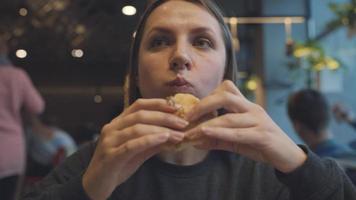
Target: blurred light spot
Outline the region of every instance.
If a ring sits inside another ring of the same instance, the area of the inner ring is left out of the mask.
[[[287,24],[292,24],[292,19],[290,17],[287,17],[284,19],[284,23]]]
[[[249,90],[253,90],[252,91],[257,89],[257,84],[256,80],[252,80],[254,79],[250,80],[247,82],[247,87]]]
[[[53,4],[54,9],[58,11],[61,11],[65,9],[66,7],[66,5],[64,1],[55,1]]]
[[[77,25],[75,29],[75,31],[77,34],[81,34],[85,33],[86,29],[85,26],[80,24],[81,25]]]
[[[134,6],[128,5],[126,7],[125,5],[122,9],[122,13],[126,15],[131,16],[136,14],[136,8]]]
[[[78,58],[79,58],[83,57],[84,53],[83,50],[79,49],[73,49],[71,53],[73,57]]]
[[[41,26],[41,22],[40,21],[36,19],[32,19],[31,22],[34,27],[39,28]]]
[[[19,28],[15,28],[13,31],[14,35],[18,37],[22,36],[24,32],[24,29]]]
[[[100,103],[104,100],[103,99],[101,95],[95,95],[94,98],[94,102],[96,103]]]
[[[19,15],[22,16],[27,16],[28,12],[29,11],[25,8],[20,8],[19,11]]]
[[[16,55],[17,57],[22,59],[23,58],[27,57],[27,51],[23,49],[19,49],[16,51]]]
[[[235,17],[231,17],[229,22],[231,23],[229,24],[235,24],[235,26],[238,22],[238,19]]]

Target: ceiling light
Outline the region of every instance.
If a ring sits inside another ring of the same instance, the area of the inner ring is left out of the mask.
[[[19,11],[19,15],[23,16],[27,16],[28,12],[29,11],[25,8],[20,8]]]
[[[22,49],[19,49],[16,51],[16,55],[17,57],[22,59],[26,57],[27,55],[27,54],[26,50]]]
[[[84,53],[83,50],[79,49],[73,49],[71,53],[73,57],[78,58],[79,58],[83,57]]]
[[[125,15],[131,16],[136,14],[136,8],[134,6],[128,5],[126,7],[125,5],[122,9],[122,13]]]
[[[103,99],[101,95],[95,95],[94,98],[94,102],[97,103],[102,103]]]

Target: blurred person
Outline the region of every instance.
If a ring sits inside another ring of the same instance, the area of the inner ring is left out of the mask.
[[[332,109],[334,117],[335,117],[338,122],[344,122],[350,125],[355,129],[356,129],[356,119],[354,114],[353,111],[349,109],[344,105],[340,103],[335,103],[337,104],[334,104]]]
[[[339,143],[335,140],[334,136],[329,127],[330,115],[330,109],[327,101],[324,95],[318,91],[311,89],[304,89],[294,93],[289,97],[288,104],[288,114],[291,121],[296,132],[305,143],[318,155],[322,157],[327,157],[341,158],[346,156],[350,154],[356,156],[355,152],[350,148],[347,145]]]
[[[356,119],[354,114],[352,110],[347,108],[346,106],[340,103],[335,103],[337,104],[334,104],[332,109],[334,116],[338,122],[344,122],[348,124],[356,130]],[[356,140],[354,140],[349,143],[349,146],[355,150],[356,150]]]
[[[58,125],[45,114],[41,114],[40,118],[32,118],[31,126],[27,127],[26,131],[27,141],[27,149],[29,158],[29,162],[27,166],[27,170],[26,175],[31,176],[44,177],[52,168],[60,163],[64,158],[69,156],[77,150],[77,146],[71,135],[69,133],[58,127]]]
[[[79,147],[83,146],[94,141],[99,137],[100,131],[100,127],[94,123],[88,122],[89,123],[85,123],[79,126],[78,131],[74,138]]]
[[[32,83],[31,79],[25,71],[17,67],[13,66],[7,56],[8,52],[7,46],[5,41],[0,39],[0,194],[1,200],[7,200],[14,199],[19,178],[24,173],[26,156],[25,149],[25,139],[23,131],[23,119],[24,115],[39,115],[44,109],[44,102],[41,96]]]
[[[318,91],[311,89],[304,89],[291,94],[288,100],[288,114],[295,130],[299,136],[315,153],[321,157],[330,157],[336,160],[343,168],[354,184],[356,185],[356,151],[347,146],[336,141],[333,134],[329,128],[330,114],[330,109],[326,98]]]
[[[304,89],[291,94],[288,101],[288,114],[295,130],[300,137],[315,153],[321,157],[330,157],[335,159],[344,169],[354,184],[356,184],[356,151],[349,147],[348,145],[339,143],[335,140],[334,136],[329,127],[330,115],[330,109],[325,96],[318,91],[311,89]]]
[[[87,199],[100,200],[104,199],[131,200],[147,199],[162,200],[176,200],[180,199],[195,200],[211,199],[228,200],[241,199],[245,200],[260,199],[268,200],[305,199],[331,200],[356,198],[356,190],[344,172],[333,160],[321,159],[303,145],[299,146],[293,142],[283,130],[271,119],[263,108],[245,98],[236,86],[236,61],[230,33],[222,15],[214,1],[204,0],[157,0],[144,12],[133,40],[129,68],[127,72],[124,97],[126,102],[125,110],[104,126],[98,140],[83,147],[67,159],[38,184],[31,192],[24,194],[23,199],[33,200],[48,199]],[[183,119],[175,115],[179,108],[167,103],[166,98],[179,93],[187,93],[201,99]],[[183,141],[192,142],[182,149],[165,149],[181,143]],[[202,117],[209,113],[215,114],[222,109],[221,114],[207,119]]]

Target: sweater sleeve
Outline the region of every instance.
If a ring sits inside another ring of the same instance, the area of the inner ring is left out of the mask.
[[[22,200],[66,200],[70,199],[83,200],[90,200],[90,199],[85,192],[82,186],[82,176],[85,170],[89,163],[95,148],[95,143],[91,143],[84,146],[78,151],[68,158],[51,172],[42,180],[22,195]]]
[[[354,186],[343,170],[339,166],[335,161],[328,159],[322,159],[317,156],[312,152],[305,147],[301,146],[302,149],[306,152],[308,157],[305,163],[300,167],[294,171],[290,173],[286,174],[276,171],[277,178],[289,189],[289,192],[284,194],[289,196],[280,199],[292,199],[315,200],[327,200],[356,199],[356,190]]]

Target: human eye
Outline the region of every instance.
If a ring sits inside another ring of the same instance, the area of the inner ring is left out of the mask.
[[[199,37],[195,39],[193,43],[193,45],[199,48],[204,49],[213,48],[213,45],[211,41],[207,38],[201,37]]]
[[[155,36],[157,37],[153,37],[149,44],[149,48],[153,49],[162,48],[168,46],[170,43],[170,41],[168,37],[164,36]]]

